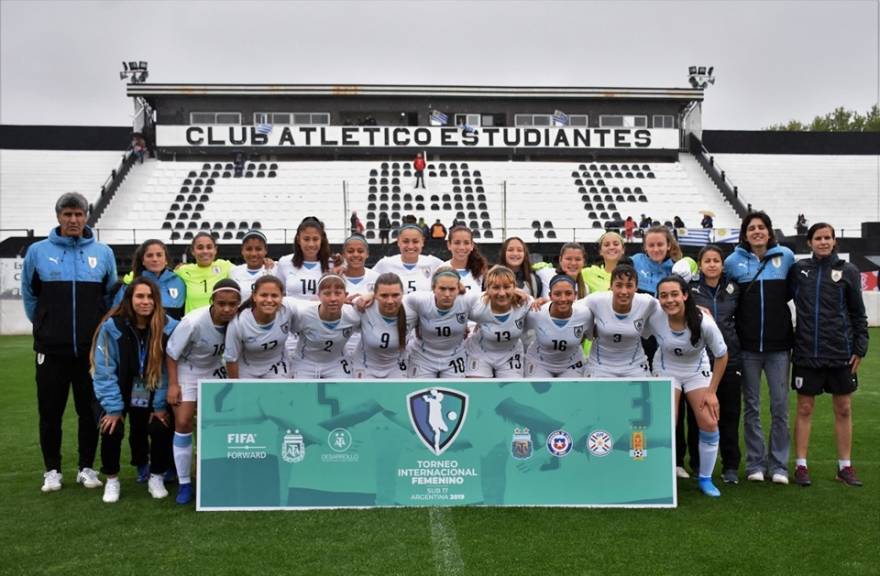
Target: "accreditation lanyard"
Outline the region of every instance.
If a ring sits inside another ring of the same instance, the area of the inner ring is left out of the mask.
[[[132,389],[131,399],[130,403],[132,407],[145,408],[149,407],[150,399],[150,392],[146,387],[144,379],[144,372],[147,350],[146,341],[141,338],[139,333],[135,329],[135,333],[138,346],[138,372],[134,379]]]

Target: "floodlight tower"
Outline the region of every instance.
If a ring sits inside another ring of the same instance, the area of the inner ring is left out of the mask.
[[[682,137],[682,146],[687,149],[687,136],[692,133],[702,140],[702,121],[701,116],[702,106],[700,101],[694,100],[682,111],[680,124]],[[714,66],[690,66],[688,70],[688,81],[692,88],[703,91],[715,83]]]
[[[128,80],[128,84],[140,84],[145,83],[149,75],[148,70],[148,63],[145,61],[122,61],[123,70],[119,74],[120,80]],[[144,134],[151,123],[152,117],[152,110],[147,101],[141,97],[136,97],[134,100],[134,112],[132,124],[133,132]]]

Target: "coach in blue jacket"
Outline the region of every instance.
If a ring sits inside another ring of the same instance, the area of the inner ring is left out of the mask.
[[[746,474],[749,481],[764,481],[766,473],[770,473],[773,483],[788,484],[787,465],[790,447],[788,423],[788,381],[790,354],[793,337],[791,314],[787,304],[789,297],[786,277],[795,260],[791,250],[777,244],[769,216],[763,212],[751,212],[744,217],[740,232],[740,244],[724,263],[724,274],[738,284],[740,294],[736,315],[737,332],[741,349],[744,435],[746,450]],[[766,450],[760,418],[760,386],[762,369],[766,376],[770,397],[771,427],[768,446]]]
[[[30,246],[25,258],[22,279],[22,292],[26,314],[33,326],[40,441],[46,471],[42,488],[44,492],[60,490],[62,481],[61,464],[62,420],[71,384],[78,418],[78,444],[79,456],[77,482],[89,488],[100,487],[101,483],[93,467],[97,446],[98,434],[93,411],[94,394],[89,369],[89,353],[94,332],[108,307],[110,291],[117,281],[117,272],[113,252],[109,247],[96,241],[92,229],[87,226],[88,202],[80,193],[64,193],[56,202],[55,209],[59,226],[51,231],[48,238]]]

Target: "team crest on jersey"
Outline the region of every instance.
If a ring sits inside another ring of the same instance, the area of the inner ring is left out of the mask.
[[[842,276],[842,270],[832,270],[831,273],[831,278],[833,282],[838,282],[841,280]]]
[[[644,324],[644,320],[642,319],[638,319],[633,321],[633,323],[637,331],[640,332],[642,331]]]
[[[94,269],[97,265],[97,257],[92,256],[88,256],[88,263],[90,267],[90,268]]]
[[[428,267],[422,267],[421,269],[423,274],[425,278],[430,278],[432,274],[431,269]]]
[[[524,319],[522,318],[520,318],[515,320],[515,324],[516,328],[521,330],[522,329],[524,324]]]
[[[216,265],[212,267],[212,270],[213,274],[217,275],[220,274],[220,267]]]
[[[289,333],[289,322],[284,322],[280,327],[282,333],[287,334]]]
[[[283,439],[281,454],[283,461],[290,463],[297,463],[303,461],[305,457],[305,448],[303,436],[296,429],[292,432],[288,429]]]
[[[580,339],[583,335],[584,329],[583,325],[579,325],[574,327],[573,326],[574,337]]]
[[[457,313],[456,315],[456,319],[459,324],[465,324],[467,320],[467,314],[465,313]]]
[[[177,288],[172,287],[168,289],[168,292],[171,298],[176,299],[178,296],[179,292]]]
[[[438,457],[452,445],[462,428],[466,418],[468,405],[468,394],[452,389],[432,387],[416,391],[407,395],[407,406],[411,423],[417,435],[424,445]]]
[[[775,256],[771,261],[774,267],[776,268],[780,268],[782,264],[782,257],[780,256]]]
[[[348,338],[351,336],[352,332],[352,328],[344,328],[342,332],[344,338]]]
[[[528,428],[515,428],[512,438],[512,442],[511,446],[513,458],[520,460],[525,460],[531,457],[533,453],[533,445],[531,435]]]
[[[601,457],[607,456],[611,451],[613,447],[613,441],[611,436],[607,431],[601,430],[596,430],[591,432],[588,438],[587,447],[590,453],[596,456]]]

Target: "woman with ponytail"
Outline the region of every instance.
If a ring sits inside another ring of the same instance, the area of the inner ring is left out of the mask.
[[[476,289],[479,293],[483,283],[483,278],[487,265],[486,259],[482,255],[473,240],[473,233],[469,228],[461,224],[457,224],[451,228],[448,235],[447,246],[453,257],[445,263],[458,272],[463,286],[468,290]]]
[[[371,304],[364,309],[361,318],[362,337],[352,355],[353,371],[354,378],[406,378],[407,370],[406,343],[411,324],[407,320],[407,315],[403,303],[403,283],[396,274],[388,272],[378,276],[375,282],[375,292],[367,296]]]

